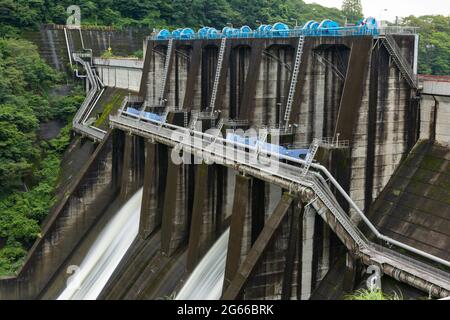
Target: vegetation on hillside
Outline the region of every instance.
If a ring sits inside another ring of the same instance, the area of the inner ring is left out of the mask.
[[[384,293],[379,289],[372,290],[364,289],[360,289],[351,294],[344,297],[345,300],[403,300],[400,296],[395,293],[393,295],[389,295],[385,293]]]
[[[2,38],[0,42],[0,275],[10,274],[16,270],[26,253],[40,232],[40,222],[44,219],[53,203],[54,191],[59,170],[60,158],[70,140],[70,127],[63,128],[60,136],[48,142],[39,139],[38,132],[40,124],[52,120],[59,120],[67,124],[83,99],[83,94],[58,97],[51,94],[51,90],[63,83],[64,76],[55,72],[40,58],[35,46],[24,40]]]
[[[294,25],[296,22],[300,25],[311,19],[319,20],[330,19],[343,23],[347,20],[350,23],[356,23],[362,16],[359,0],[345,0],[342,9],[328,8],[315,4],[307,4],[301,0],[250,0],[245,2],[234,0],[218,0],[214,1],[200,0],[175,0],[171,1],[159,0],[101,0],[97,1],[85,0],[80,0],[75,3],[81,7],[81,20],[83,25],[106,25],[118,28],[131,26],[136,27],[144,27],[152,29],[186,27],[197,28],[203,26],[209,26],[220,28],[228,24],[236,26],[247,25],[254,28],[261,23],[273,23],[279,21]],[[70,0],[55,1],[51,0],[0,0],[0,36],[20,34],[19,29],[28,28],[36,28],[39,23],[48,23],[65,24],[67,17],[66,8],[74,3]],[[424,16],[422,17],[407,17],[402,24],[420,27],[421,44],[419,59],[419,73],[445,75],[450,75],[450,16]]]
[[[419,72],[423,74],[446,75],[450,75],[450,16],[427,16],[417,17],[411,16],[404,19],[402,23],[403,25],[419,27],[420,40],[419,43]]]

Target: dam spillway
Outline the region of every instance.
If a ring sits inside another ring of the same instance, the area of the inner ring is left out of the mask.
[[[195,286],[217,288],[214,295],[232,299],[307,299],[318,296],[337,281],[340,294],[352,291],[362,280],[360,271],[377,261],[383,261],[384,277],[439,297],[446,295],[449,289],[448,273],[421,265],[422,261],[396,259],[398,244],[420,253],[438,243],[431,256],[434,260],[448,262],[448,237],[435,234],[434,243],[420,244],[414,232],[396,236],[406,222],[375,217],[384,228],[377,235],[364,218],[385,213],[376,202],[378,198],[391,199],[399,189],[407,195],[413,185],[404,186],[401,178],[391,179],[404,160],[419,143],[418,139],[432,139],[432,130],[425,134],[422,112],[414,75],[416,34],[388,29],[384,33],[346,36],[320,35],[269,37],[166,39],[146,38],[138,95],[126,98],[118,112],[110,117],[109,130],[80,174],[64,202],[55,211],[55,220],[34,250],[45,253],[35,260],[33,255],[19,276],[23,281],[18,284],[12,279],[0,284],[0,296],[55,298],[61,293],[68,276],[65,272],[69,262],[80,263],[84,238],[96,236],[91,226],[109,211],[109,203],[128,201],[142,186],[142,196],[135,240],[127,237],[125,242],[133,241],[123,258],[90,297],[130,299],[150,299],[174,297]],[[219,255],[213,244],[224,245],[223,234],[229,228],[223,283],[220,287],[219,268],[214,268],[213,278],[203,283],[190,279],[204,268],[209,254]],[[103,61],[97,66],[100,76],[109,77],[131,67],[123,63],[108,64]],[[252,137],[226,135],[227,130],[254,128],[259,134]],[[220,149],[233,151],[238,158],[220,157]],[[386,245],[385,229],[395,242],[394,250]],[[411,270],[428,270],[426,276],[410,275]],[[264,166],[263,161],[278,165],[278,172]],[[176,164],[171,157],[178,152],[183,160]],[[92,204],[100,205],[101,209],[93,213]],[[254,154],[257,162],[244,162]],[[204,158],[206,141],[211,148]],[[438,197],[438,208],[447,208]],[[121,83],[109,78],[110,86]],[[268,154],[268,145],[278,146]],[[134,65],[125,78],[138,68]],[[212,128],[221,134],[205,132]],[[49,254],[60,249],[60,254]]]
[[[142,199],[142,188],[132,196],[110,221],[101,232],[87,253],[81,264],[75,273],[67,283],[67,287],[58,298],[58,300],[95,300],[103,289],[110,277],[132,243],[138,233],[140,206]]]
[[[229,238],[229,229],[227,229],[206,254],[192,273],[176,296],[176,300],[219,300],[222,294],[227,250]]]

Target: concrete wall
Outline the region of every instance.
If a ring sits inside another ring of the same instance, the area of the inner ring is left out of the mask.
[[[79,172],[72,180],[72,184],[67,189],[63,197],[52,210],[42,229],[42,237],[33,245],[23,266],[16,277],[5,279],[0,279],[0,299],[34,299],[40,296],[50,280],[58,271],[62,264],[95,222],[104,212],[108,206],[117,197],[120,185],[121,157],[119,136],[112,134],[106,136],[104,141]]]
[[[124,89],[131,91],[138,92],[140,87],[141,79],[142,75],[143,61],[136,59],[107,59],[95,58],[94,61],[95,70],[102,81],[106,86]]]
[[[118,56],[128,56],[139,50],[143,50],[143,40],[152,32],[146,29],[128,28],[130,29],[108,31],[106,30],[82,30],[85,48],[93,49],[93,55],[99,57],[110,46],[114,54]],[[61,71],[68,71],[69,60],[63,26],[41,25],[38,31],[23,31],[24,38],[36,44],[42,57],[53,67]],[[82,48],[78,30],[68,30],[69,40],[69,45],[76,51]]]
[[[428,76],[422,76],[421,81],[423,88],[421,98],[421,116],[420,139],[431,139],[443,145],[450,145],[450,78],[446,77]]]
[[[310,143],[314,138],[333,137],[337,130],[344,130],[351,141],[351,171],[349,193],[362,210],[369,206],[384,187],[398,165],[412,147],[418,136],[418,101],[385,49],[377,39],[360,38],[307,37],[304,46],[302,59],[291,116],[291,123],[298,126],[294,136],[286,141],[293,143]],[[224,60],[225,72],[221,74],[216,109],[220,109],[222,118],[246,119],[255,126],[275,124],[283,118],[293,65],[297,39],[230,39]],[[216,40],[200,40],[201,50],[201,62],[195,70],[193,50],[196,41],[174,41],[176,47],[184,46],[186,60],[190,60],[189,67],[182,62],[174,63],[179,58],[174,54],[171,58],[171,69],[166,97],[169,106],[179,105],[182,93],[192,104],[185,110],[204,109],[209,100],[219,44]],[[149,41],[147,54],[148,66],[144,73],[145,84],[141,94],[145,94],[148,105],[154,105],[158,100],[160,80],[163,73],[166,41]],[[414,63],[415,36],[395,36],[408,62]],[[192,90],[186,91],[184,85],[189,77],[195,82]],[[369,40],[373,42],[368,47],[368,60],[363,59],[365,43]],[[340,181],[345,186],[350,181]]]

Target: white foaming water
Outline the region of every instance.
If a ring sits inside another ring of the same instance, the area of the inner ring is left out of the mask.
[[[95,300],[102,290],[134,240],[138,233],[141,203],[142,197],[142,188],[130,198],[130,199],[115,215],[112,220],[108,222],[91,247],[82,262],[79,268],[73,276],[67,286],[57,299],[60,300]]]
[[[217,300],[221,298],[223,285],[227,251],[228,247],[229,233],[229,227],[207,253],[194,270],[176,297],[175,300]]]

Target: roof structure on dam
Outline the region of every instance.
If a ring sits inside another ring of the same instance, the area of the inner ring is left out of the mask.
[[[433,142],[423,141],[414,148],[404,163],[401,165],[375,203],[369,215],[382,232],[391,237],[442,258],[448,260],[450,259],[450,148]]]

